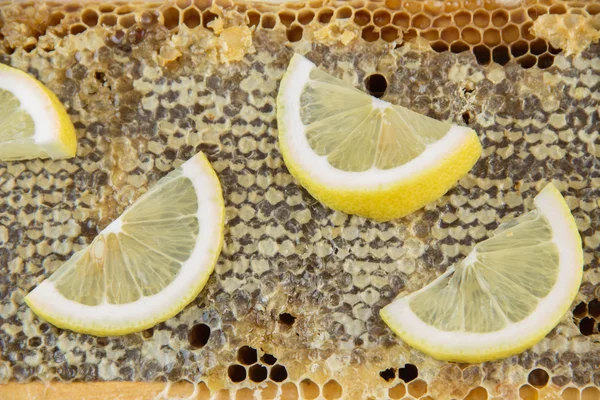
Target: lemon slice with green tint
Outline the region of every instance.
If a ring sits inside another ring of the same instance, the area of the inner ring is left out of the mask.
[[[573,217],[563,197],[553,185],[549,184],[534,200],[536,209],[499,227],[489,239],[477,244],[468,256],[421,290],[397,299],[381,310],[381,315],[388,326],[408,344],[438,359],[465,362],[480,362],[510,356],[533,346],[558,324],[568,310],[576,295],[582,279],[583,254],[581,240]]]
[[[53,93],[41,83],[29,75],[17,69],[0,64],[0,160],[6,161],[39,158],[63,159],[75,156],[77,140],[74,127],[64,107]]]
[[[277,102],[277,110],[280,148],[286,165],[292,174],[316,199],[333,209],[381,220],[395,219],[410,213],[439,198],[473,167],[482,152],[476,132],[468,128],[439,121],[365,94],[349,84],[322,71],[306,58],[296,54],[292,59],[280,85]]]
[[[200,153],[163,178],[98,235],[88,247],[76,254],[29,294],[25,300],[35,313],[59,327],[96,335],[119,335],[146,329],[175,315],[197,296],[206,283],[213,270],[222,246],[224,223],[224,205],[220,183],[205,156]]]

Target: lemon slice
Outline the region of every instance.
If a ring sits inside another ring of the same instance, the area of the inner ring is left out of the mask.
[[[295,178],[318,200],[333,209],[380,220],[390,220],[404,216],[439,198],[470,170],[481,154],[481,146],[475,132],[467,128],[438,121],[368,95],[346,83],[320,70],[309,60],[297,54],[292,59],[280,85],[277,102],[277,111],[280,149],[287,167]]]
[[[477,244],[468,256],[421,290],[397,299],[380,311],[385,323],[408,344],[436,358],[449,361],[480,362],[510,356],[531,347],[556,326],[568,310],[576,295],[582,279],[583,254],[581,241],[575,222],[563,197],[553,185],[549,184],[534,200],[536,209],[500,226],[489,239]]]
[[[25,300],[35,313],[59,327],[96,335],[120,335],[145,329],[173,316],[193,300],[204,286],[213,270],[222,246],[224,223],[224,205],[220,183],[206,158],[200,153],[163,178],[98,235],[88,247],[75,254],[52,275],[26,296]]]
[[[74,127],[64,107],[53,93],[41,83],[29,75],[17,69],[0,64],[0,160],[6,161],[39,158],[63,159],[75,156],[77,139]]]

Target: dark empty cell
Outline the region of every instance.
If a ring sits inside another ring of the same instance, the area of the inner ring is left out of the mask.
[[[471,116],[470,112],[465,112],[462,114],[462,118],[464,122],[464,123],[468,125],[471,121],[472,120],[472,116]]]
[[[296,319],[296,317],[288,313],[282,313],[279,315],[279,319],[280,323],[281,323],[288,326],[292,326],[294,323]]]
[[[387,369],[382,371],[381,370],[379,374],[381,378],[388,382],[393,380],[395,377],[396,372],[394,368],[389,368]]]
[[[288,375],[287,371],[285,367],[281,365],[276,365],[271,369],[270,374],[270,379],[275,382],[282,382],[287,379]]]
[[[202,19],[203,26],[206,28],[208,28],[208,24],[217,18],[217,15],[209,11],[205,11],[203,14]]]
[[[493,61],[501,65],[503,65],[507,64],[510,59],[510,57],[508,49],[506,46],[500,46],[495,48],[492,52],[492,55]]]
[[[190,330],[188,336],[188,340],[191,346],[197,348],[201,348],[207,344],[210,338],[211,330],[209,326],[205,324],[195,324]]]
[[[373,74],[368,76],[365,80],[365,84],[366,88],[371,95],[377,98],[381,98],[385,93],[387,89],[388,84],[386,79],[383,75],[379,74]]]
[[[432,42],[431,46],[433,50],[439,53],[444,52],[449,50],[449,48],[447,44],[443,41],[437,41],[433,43]]]
[[[527,55],[523,57],[519,59],[518,58],[518,62],[523,68],[527,69],[532,67],[536,64],[536,60],[537,61],[535,57],[531,55]]]
[[[530,49],[532,54],[536,55],[540,55],[546,52],[547,50],[547,44],[544,40],[540,39],[538,39],[530,43]]]
[[[577,318],[581,318],[587,315],[587,304],[584,302],[580,302],[573,310],[573,316]]]
[[[490,63],[491,59],[491,55],[490,51],[487,46],[481,45],[473,48],[473,53],[474,53],[478,63],[481,65],[486,65]]]
[[[261,357],[261,361],[266,364],[269,365],[274,365],[277,360],[277,358],[270,354],[265,354]]]
[[[398,375],[400,379],[407,383],[412,381],[418,377],[418,370],[416,366],[412,364],[405,364],[404,368],[400,368],[398,371]]]
[[[579,324],[580,333],[587,336],[592,334],[594,329],[594,319],[593,319],[589,317],[586,317],[581,320]]]
[[[145,339],[149,339],[153,337],[153,328],[150,328],[143,331],[142,332],[142,337]]]
[[[588,306],[588,311],[589,315],[595,318],[599,318],[600,316],[600,301],[599,299],[595,299],[591,301],[590,302]]]
[[[33,347],[37,347],[41,345],[42,342],[40,338],[38,337],[31,337],[28,342],[29,346]]]
[[[521,40],[516,42],[511,46],[511,52],[514,57],[519,57],[526,54],[529,50],[529,47],[528,42]]]
[[[194,28],[200,25],[201,23],[201,19],[200,15],[196,9],[191,8],[191,9],[186,10],[183,16],[183,21],[185,25],[189,28]]]
[[[173,7],[171,7],[163,11],[164,25],[166,28],[170,30],[175,28],[179,26],[179,10]]]
[[[267,368],[261,365],[256,364],[258,365],[253,365],[249,370],[249,378],[254,382],[262,382],[267,379],[268,373]]]
[[[257,350],[251,347],[247,346],[244,346],[239,349],[237,354],[237,358],[239,362],[245,365],[251,365],[256,363],[258,359]]]
[[[538,369],[535,369],[529,373],[528,380],[529,384],[537,388],[542,388],[547,385],[547,384],[549,380],[549,376],[547,372],[543,369],[542,369],[536,368]]]
[[[229,366],[228,371],[228,375],[231,380],[232,381],[238,383],[236,382],[241,382],[245,380],[246,378],[246,370],[243,366],[234,364],[234,365]]]
[[[319,12],[318,19],[319,22],[324,24],[329,23],[333,15],[333,10],[329,9],[324,9]]]
[[[303,35],[303,29],[301,26],[295,25],[292,28],[287,31],[287,37],[289,42],[297,42],[301,40]]]
[[[467,44],[461,41],[456,42],[452,43],[450,49],[452,53],[461,53],[465,51],[468,51],[470,48]]]

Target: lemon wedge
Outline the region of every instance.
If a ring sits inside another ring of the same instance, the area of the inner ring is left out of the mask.
[[[582,280],[583,266],[582,243],[573,217],[563,197],[554,185],[550,184],[533,199],[536,209],[499,226],[492,237],[477,244],[466,258],[428,285],[416,292],[399,298],[381,310],[381,316],[388,326],[408,344],[440,360],[464,362],[482,362],[510,356],[533,346],[557,325],[571,306]]]
[[[101,336],[126,334],[148,328],[175,315],[197,296],[213,271],[222,246],[224,223],[224,204],[219,181],[205,156],[201,152],[163,178],[98,235],[89,246],[74,255],[53,274],[26,296],[25,301],[35,313],[58,327]]]
[[[471,169],[480,156],[482,149],[476,133],[468,128],[441,122],[366,94],[341,80],[322,71],[301,55],[295,54],[281,82],[277,100],[277,111],[280,149],[289,171],[314,197],[332,209],[384,221],[402,217],[441,197],[462,177]]]
[[[63,159],[75,156],[77,142],[75,130],[64,107],[53,93],[41,83],[31,76],[17,69],[0,64],[0,160],[6,161],[39,158]]]

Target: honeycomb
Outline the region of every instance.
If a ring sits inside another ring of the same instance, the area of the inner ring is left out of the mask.
[[[59,161],[0,162],[0,384],[0,398],[22,398],[17,390],[34,381],[51,382],[139,381],[193,384],[202,398],[365,399],[596,399],[600,398],[600,154],[598,126],[600,99],[600,47],[596,42],[598,2],[460,0],[428,1],[266,3],[179,0],[165,3],[1,3],[0,8],[0,62],[25,70],[46,84],[63,101],[75,125],[79,141],[77,158]],[[401,220],[381,223],[328,210],[297,185],[284,166],[277,146],[276,97],[279,81],[294,51],[303,54],[325,70],[377,96],[439,119],[467,125],[478,131],[485,150],[480,161],[460,183],[438,201]],[[176,316],[146,331],[121,337],[100,338],[61,330],[36,317],[23,303],[24,296],[72,255],[85,246],[143,192],[198,151],[206,153],[222,181],[226,203],[227,230],[223,252],[212,278],[197,299]],[[429,282],[489,235],[499,224],[532,208],[534,195],[550,180],[563,192],[575,218],[584,244],[584,279],[573,309],[548,336],[530,350],[500,361],[469,365],[436,361],[408,347],[382,323],[377,312],[400,293],[412,292]],[[568,41],[557,43],[553,26],[538,24],[555,15],[562,27],[577,22]]]

